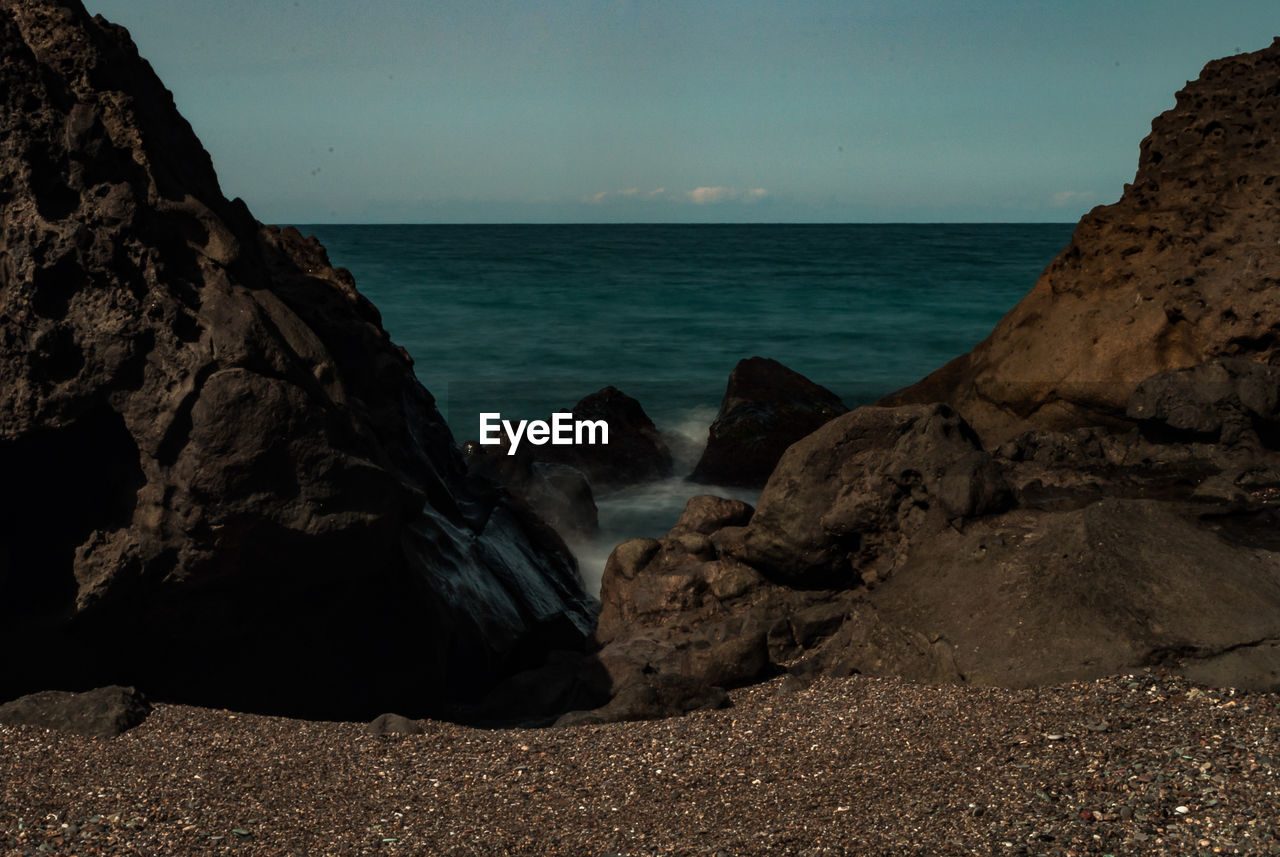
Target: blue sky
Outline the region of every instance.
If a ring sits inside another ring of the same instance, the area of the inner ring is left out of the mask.
[[[1280,30],[1280,4],[1270,0],[1055,0],[1037,3],[984,0],[785,0],[494,2],[490,0],[281,0],[85,0],[88,8],[128,27],[212,155],[225,193],[242,198],[267,222],[811,222],[1073,221],[1095,204],[1114,201],[1135,172],[1139,144],[1155,115],[1173,105],[1173,94],[1211,58],[1265,47]]]

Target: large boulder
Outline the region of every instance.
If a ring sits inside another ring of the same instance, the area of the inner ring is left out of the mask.
[[[15,726],[31,726],[73,733],[89,737],[109,738],[114,737],[142,723],[151,712],[151,706],[143,694],[130,687],[110,686],[77,693],[62,691],[40,691],[0,705],[0,724]]]
[[[707,444],[690,478],[696,482],[734,486],[759,487],[765,483],[781,456],[790,445],[848,410],[837,395],[778,362],[769,358],[753,357],[740,361],[731,372],[717,417],[709,428]]]
[[[893,564],[894,549],[923,525],[959,520],[1006,508],[1011,497],[1000,470],[981,448],[974,433],[954,410],[942,404],[896,408],[863,407],[840,417],[788,449],[762,493],[757,511],[734,556],[779,580],[802,585],[824,584],[845,588],[857,582],[862,575],[877,574],[884,563]]]
[[[883,405],[946,401],[962,412],[988,444],[997,444],[1029,428],[1065,429],[1122,419],[1129,396],[1141,381],[1162,370],[1186,368],[1216,357],[1243,357],[1260,363],[1280,363],[1280,211],[1273,183],[1280,170],[1280,106],[1274,84],[1280,72],[1280,42],[1263,50],[1213,61],[1177,95],[1176,106],[1153,120],[1151,134],[1141,143],[1136,177],[1115,204],[1096,208],[1081,220],[1068,247],[1049,265],[1031,291],[977,347],[916,384],[885,398]]]
[[[409,356],[390,341],[377,312],[313,239],[256,223],[242,202],[223,197],[209,158],[124,29],[88,15],[78,0],[0,0],[0,474],[0,652],[0,700],[43,688],[133,684],[160,698],[311,716],[369,717],[386,710],[442,714],[554,645],[577,645],[592,625],[592,605],[581,589],[572,558],[555,534],[519,506],[471,480],[430,394],[415,380]]]

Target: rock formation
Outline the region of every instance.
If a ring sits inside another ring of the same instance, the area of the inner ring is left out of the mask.
[[[377,312],[313,239],[256,223],[241,201],[224,198],[206,152],[124,30],[86,12],[77,0],[0,0],[0,501],[0,700],[41,688],[133,683],[159,698],[302,715],[368,717],[385,710],[440,714],[555,643],[572,646],[589,630],[593,614],[569,554],[555,534],[516,505],[471,480],[429,393],[415,381],[409,356],[390,342]]]
[[[669,476],[673,467],[672,455],[656,427],[637,401],[611,385],[585,397],[572,407],[574,420],[606,421],[609,426],[609,445],[546,445],[538,448],[537,456],[540,460],[572,466],[584,473],[595,491],[605,491]]]
[[[1280,366],[1280,251],[1276,175],[1280,168],[1280,39],[1267,50],[1210,63],[1143,141],[1138,177],[1119,202],[1084,217],[1070,246],[1045,272],[1033,290],[978,348],[876,406],[848,412],[791,445],[773,470],[755,511],[700,497],[667,537],[618,545],[605,570],[595,663],[608,679],[609,704],[564,716],[563,723],[653,716],[709,704],[718,689],[787,670],[791,687],[815,674],[892,674],[919,680],[1024,686],[1089,678],[1152,666],[1171,667],[1203,683],[1280,691]]]
[[[1158,371],[1188,367],[1216,357],[1237,356],[1264,363],[1280,362],[1280,97],[1280,39],[1264,50],[1209,62],[1198,79],[1177,93],[1176,106],[1153,120],[1151,134],[1141,143],[1137,175],[1117,203],[1096,208],[1080,221],[1069,246],[1049,265],[1032,290],[973,351],[954,360],[920,382],[885,399],[882,404],[945,401],[958,408],[988,444],[998,444],[1028,427],[1066,429],[1120,418],[1136,385]]]
[[[767,358],[753,357],[740,361],[731,372],[717,417],[710,427],[707,445],[690,478],[694,482],[736,486],[761,487],[788,446],[848,410],[838,396],[778,362]]]
[[[1273,690],[1280,688],[1280,542],[1272,535],[1280,517],[1280,454],[1273,437],[1243,427],[1228,440],[1183,425],[1182,415],[1197,407],[1205,424],[1239,426],[1240,399],[1231,393],[1210,403],[1233,364],[1189,368],[1178,378],[1156,375],[1134,392],[1133,405],[1156,398],[1166,407],[1124,435],[1093,429],[1027,432],[993,452],[983,451],[968,425],[947,405],[859,408],[791,446],[769,480],[756,510],[712,497],[695,498],[676,527],[664,538],[631,540],[616,548],[605,570],[596,662],[609,679],[612,701],[601,709],[564,718],[570,723],[657,716],[701,704],[709,692],[787,670],[801,680],[814,673],[899,675],[917,680],[1024,686],[1100,676],[1154,665],[1171,666],[1209,683]],[[1261,366],[1273,397],[1280,392],[1280,370]]]
[[[603,421],[608,424],[608,442],[565,445],[518,443],[513,454],[509,437],[503,432],[495,445],[472,440],[464,444],[463,451],[469,472],[503,486],[565,538],[595,535],[598,529],[598,510],[594,500],[596,492],[606,492],[670,475],[674,459],[662,436],[639,402],[611,385],[583,398],[569,412],[574,420]]]

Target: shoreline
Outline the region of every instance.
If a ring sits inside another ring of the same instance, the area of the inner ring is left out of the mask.
[[[485,730],[422,720],[423,734],[375,736],[359,723],[315,722],[159,703],[148,721],[115,739],[90,739],[28,727],[0,727],[0,853],[119,854],[143,853],[541,855],[800,855],[834,857],[874,854],[1255,854],[1280,849],[1273,826],[1280,809],[1273,757],[1280,695],[1207,689],[1157,672],[1020,690],[916,684],[893,678],[820,679],[797,691],[780,679],[731,692],[734,707],[656,721],[539,729]]]

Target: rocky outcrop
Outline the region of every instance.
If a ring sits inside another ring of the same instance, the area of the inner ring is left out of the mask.
[[[1028,686],[1104,675],[1152,665],[1174,667],[1204,682],[1272,690],[1280,688],[1280,547],[1273,533],[1280,516],[1280,455],[1273,432],[1255,430],[1280,394],[1280,373],[1245,361],[1223,360],[1151,378],[1139,386],[1127,407],[1144,415],[1142,425],[1122,434],[1091,428],[1066,433],[1035,429],[988,452],[962,418],[946,404],[862,408],[838,418],[790,447],[773,473],[755,510],[718,497],[696,497],[667,537],[627,541],[614,551],[604,573],[597,662],[608,676],[612,701],[593,712],[565,717],[571,723],[645,716],[699,704],[709,692],[787,670],[801,683],[814,674],[892,674],[922,681]]]
[[[258,224],[240,201],[223,198],[207,154],[123,29],[88,15],[76,0],[3,0],[0,4],[0,455],[0,652],[0,700],[40,688],[129,683],[167,699],[301,715],[365,717],[387,710],[442,714],[553,644],[574,646],[591,626],[592,610],[561,540],[528,512],[470,479],[430,395],[414,378],[410,358],[389,340],[376,311],[313,239]]]
[[[997,444],[1031,427],[1065,429],[1122,420],[1129,397],[1139,382],[1162,370],[1186,368],[1217,357],[1243,357],[1259,363],[1280,363],[1280,210],[1275,177],[1280,173],[1280,105],[1275,84],[1280,72],[1280,42],[1263,50],[1213,61],[1177,95],[1176,106],[1153,120],[1151,134],[1141,142],[1137,175],[1116,204],[1095,208],[1079,222],[1069,246],[1050,264],[1031,291],[971,353],[959,357],[920,382],[885,399],[882,404],[944,401],[959,409],[988,444]]]
[[[739,361],[730,375],[717,417],[710,427],[706,447],[689,479],[696,482],[734,486],[761,487],[788,446],[848,410],[838,396],[774,360],[757,356]]]
[[[1142,142],[1138,176],[1117,204],[1096,209],[1082,220],[1068,249],[1046,270],[1030,294],[971,352],[882,403],[838,417],[790,445],[773,470],[752,515],[724,521],[694,511],[664,538],[622,543],[604,570],[597,661],[610,679],[611,703],[564,720],[589,722],[692,707],[714,690],[786,669],[791,687],[816,674],[890,674],[918,680],[1025,686],[1092,678],[1151,666],[1170,667],[1204,683],[1280,691],[1280,370],[1280,279],[1280,222],[1273,176],[1280,171],[1279,41],[1267,50],[1210,63]]]

